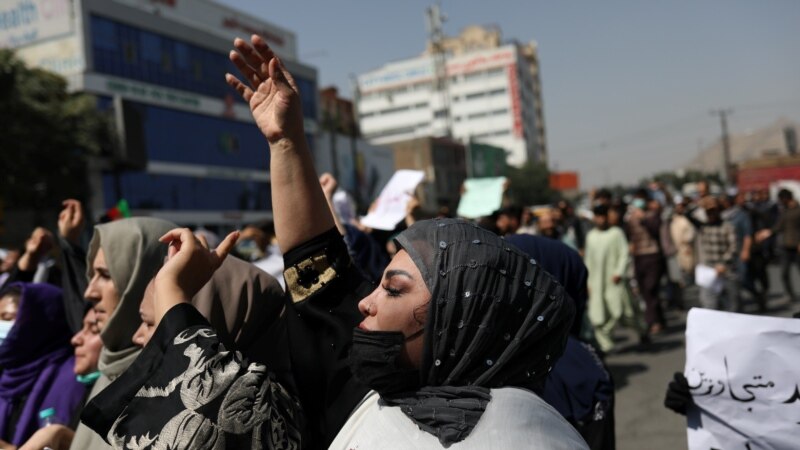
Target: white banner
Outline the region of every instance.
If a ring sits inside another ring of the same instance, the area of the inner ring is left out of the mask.
[[[685,373],[696,407],[688,410],[688,445],[690,450],[735,449],[782,449],[797,448],[800,429],[800,319],[766,317],[694,308],[688,314],[686,336],[687,353]]]
[[[369,212],[369,214],[361,219],[361,223],[369,228],[392,231],[405,217],[407,205],[417,187],[424,177],[424,172],[413,170],[398,170],[392,177],[382,191],[376,202],[374,209]]]

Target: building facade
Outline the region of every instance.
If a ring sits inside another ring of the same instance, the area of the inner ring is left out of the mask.
[[[422,170],[425,176],[417,191],[422,209],[429,213],[436,213],[454,214],[457,208],[462,186],[467,175],[466,147],[460,143],[448,138],[418,138],[393,144],[395,166],[397,170],[405,169]]]
[[[254,123],[247,104],[224,82],[225,72],[237,73],[228,56],[234,36],[262,35],[291,71],[300,87],[309,141],[313,148],[317,122],[317,70],[298,61],[296,36],[292,32],[207,0],[4,0],[0,2],[0,15],[15,18],[0,29],[0,46],[17,48],[17,55],[31,65],[55,71],[66,77],[71,90],[96,95],[98,108],[113,116],[121,137],[119,146],[108,157],[94,162],[92,209],[97,213],[114,205],[119,199],[126,198],[134,214],[155,216],[187,224],[239,224],[271,217],[271,202],[268,145]]]
[[[382,189],[390,180],[395,170],[393,149],[389,147],[370,144],[361,137],[354,114],[353,102],[339,96],[336,87],[328,87],[320,91],[320,127],[315,139],[314,159],[315,167],[319,173],[330,172],[338,181],[339,187],[349,193],[355,201],[360,212],[365,213],[371,202],[376,200]]]
[[[429,49],[420,57],[389,63],[378,69],[359,76],[357,107],[361,131],[366,138],[378,144],[387,144],[423,137],[451,136],[465,144],[471,141],[482,142],[506,149],[510,164],[519,166],[528,161],[545,162],[547,154],[544,127],[538,60],[535,44],[524,45],[514,42],[503,43],[498,30],[479,27],[468,27],[459,37],[447,38],[440,45],[445,53],[446,79],[443,84],[436,81],[436,59]]]

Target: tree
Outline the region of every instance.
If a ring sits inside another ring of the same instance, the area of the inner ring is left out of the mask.
[[[528,161],[521,168],[509,167],[508,173],[510,197],[515,204],[523,206],[527,206],[554,202],[558,197],[556,192],[551,189],[549,185],[549,171],[546,165],[542,163],[537,163]]]
[[[0,204],[9,209],[32,209],[57,208],[64,198],[88,199],[89,193],[87,174],[87,156],[100,154],[110,149],[113,135],[110,118],[97,111],[94,97],[84,94],[68,94],[66,80],[56,74],[44,70],[28,67],[10,50],[0,48],[0,167],[4,172],[0,180]]]

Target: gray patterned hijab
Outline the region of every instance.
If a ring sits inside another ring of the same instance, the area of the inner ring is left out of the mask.
[[[426,321],[424,350],[421,373],[423,387],[415,395],[383,400],[388,404],[398,406],[425,431],[432,433],[446,446],[466,438],[477,423],[491,397],[489,388],[516,387],[532,390],[540,385],[563,351],[574,314],[574,306],[567,296],[563,287],[531,258],[493,233],[461,220],[437,219],[418,222],[396,237],[397,247],[405,249],[419,269],[432,296]]]

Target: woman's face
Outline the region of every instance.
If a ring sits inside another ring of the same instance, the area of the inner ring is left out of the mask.
[[[98,326],[101,332],[119,303],[119,295],[116,287],[110,275],[103,250],[101,247],[97,253],[93,262],[93,275],[84,294],[85,298],[93,303]]]
[[[406,336],[405,348],[402,353],[403,361],[413,367],[420,367],[423,344],[423,330],[431,294],[424,282],[422,275],[407,252],[401,249],[391,261],[385,271],[379,286],[368,296],[359,302],[359,309],[365,317],[358,327],[367,331],[400,331]]]
[[[97,370],[99,357],[102,347],[102,341],[100,337],[100,330],[97,324],[97,316],[94,310],[90,309],[85,316],[83,322],[83,328],[72,337],[71,343],[75,349],[75,361],[74,372],[78,375],[85,375],[93,372]]]
[[[8,293],[0,297],[0,320],[8,321],[12,321],[16,318],[19,307],[19,294],[12,293]]]
[[[139,311],[142,322],[140,326],[135,333],[132,340],[135,345],[142,347],[146,346],[154,333],[155,329],[154,316],[154,306],[155,278],[153,278],[147,286],[141,303]]]

